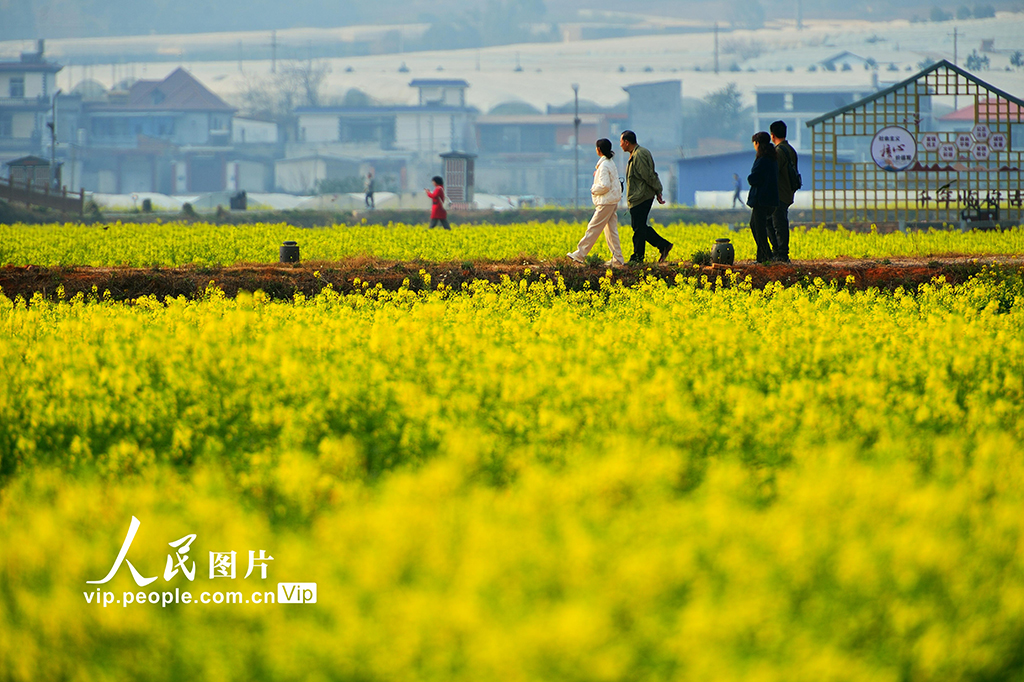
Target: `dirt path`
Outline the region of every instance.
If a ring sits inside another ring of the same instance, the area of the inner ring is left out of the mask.
[[[0,289],[5,296],[31,298],[36,292],[53,299],[62,285],[66,298],[82,293],[109,291],[114,300],[132,299],[146,295],[195,297],[213,283],[231,297],[239,291],[261,290],[275,298],[290,298],[297,292],[314,295],[329,283],[338,291],[349,292],[362,287],[361,282],[394,290],[406,283],[415,290],[426,286],[420,270],[429,273],[432,288],[441,283],[457,289],[464,283],[481,279],[497,283],[503,275],[518,281],[528,269],[532,280],[543,274],[552,279],[560,273],[569,289],[580,290],[586,285],[596,288],[607,270],[603,267],[580,266],[561,260],[522,259],[511,262],[438,263],[402,262],[356,258],[338,262],[305,263],[293,265],[247,264],[222,267],[122,268],[7,266],[0,269]],[[989,266],[1024,269],[1024,256],[974,256],[952,255],[925,259],[897,258],[875,260],[844,258],[832,260],[796,261],[790,264],[766,266],[745,262],[731,267],[743,277],[749,276],[755,288],[775,281],[788,285],[815,280],[846,282],[852,276],[853,288],[915,288],[941,275],[950,283],[960,283]],[[686,262],[612,270],[612,280],[629,286],[647,275],[674,282],[676,275],[706,275],[713,278],[726,272],[721,266],[697,268]]]

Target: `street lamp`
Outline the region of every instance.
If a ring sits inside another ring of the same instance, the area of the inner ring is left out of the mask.
[[[574,92],[574,190],[574,208],[579,209],[579,149],[578,140],[581,121],[579,117],[579,100],[578,95],[579,87],[579,83],[573,83],[572,88]]]
[[[50,128],[51,136],[51,144],[50,185],[52,189],[57,189],[56,184],[57,177],[55,160],[56,140],[56,128],[57,124],[56,111],[57,97],[63,91],[59,89],[53,94],[51,109],[51,121],[46,125]]]

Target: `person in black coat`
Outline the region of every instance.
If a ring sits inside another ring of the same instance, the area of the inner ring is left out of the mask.
[[[752,141],[756,150],[756,157],[748,181],[750,187],[746,203],[752,209],[750,225],[757,249],[756,259],[758,263],[769,263],[772,259],[772,252],[767,233],[767,222],[779,203],[778,171],[777,152],[768,133],[761,131],[753,135]]]

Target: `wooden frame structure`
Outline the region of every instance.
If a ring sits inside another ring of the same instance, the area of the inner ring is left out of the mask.
[[[1020,173],[1024,162],[1024,102],[944,60],[899,83],[806,123],[811,130],[812,219],[846,223],[891,221],[949,223],[980,220],[1020,223],[1024,196]],[[884,140],[897,140],[892,144],[903,151],[902,162],[882,161],[880,149],[889,150]],[[933,105],[936,100],[955,103],[950,114],[938,115]]]

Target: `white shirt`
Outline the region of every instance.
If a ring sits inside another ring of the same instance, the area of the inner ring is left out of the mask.
[[[612,160],[602,156],[596,165],[594,173],[594,180],[591,191],[593,203],[597,206],[620,203],[622,193],[622,188],[618,178],[618,169]]]

